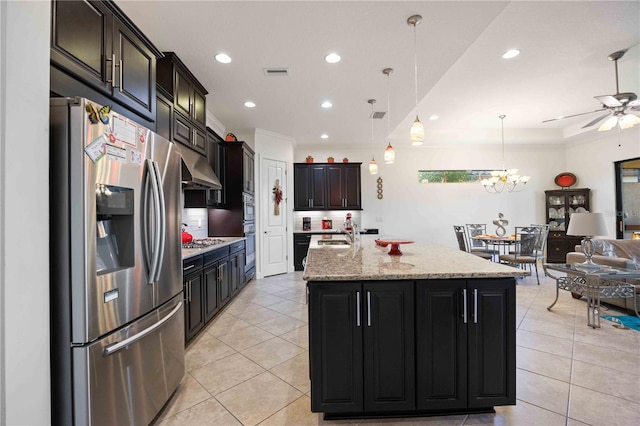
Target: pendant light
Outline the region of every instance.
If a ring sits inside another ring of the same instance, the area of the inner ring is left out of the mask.
[[[391,68],[386,68],[382,71],[387,77],[387,118],[388,116],[387,123],[387,133],[389,139],[390,137],[390,109],[389,86],[389,81],[390,75],[394,70]],[[393,164],[395,160],[395,152],[389,140],[387,147],[384,152],[384,160],[385,164]]]
[[[412,15],[407,20],[407,24],[413,26],[414,30],[414,72],[415,94],[415,106],[416,118],[410,130],[410,138],[412,145],[422,145],[424,140],[424,127],[418,117],[418,90],[417,86],[418,82],[417,59],[417,47],[416,26],[422,22],[422,15]]]
[[[372,149],[374,145],[374,129],[373,114],[374,116],[373,106],[376,101],[375,99],[370,99],[367,101],[371,106],[371,139]],[[370,163],[369,164],[369,170],[370,174],[377,174],[378,170],[378,166],[372,154],[372,159]]]

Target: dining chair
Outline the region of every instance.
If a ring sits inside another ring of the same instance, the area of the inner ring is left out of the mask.
[[[484,259],[491,260],[493,258],[492,254],[478,251],[473,252],[469,250],[468,239],[466,234],[466,230],[464,226],[457,225],[453,225],[454,230],[459,247],[460,250],[466,252],[473,254]]]
[[[486,224],[465,224],[467,232],[468,240],[469,251],[472,253],[480,252],[484,253],[488,253],[492,255],[498,254],[497,250],[489,248],[486,242],[472,238],[482,235],[486,235]]]
[[[515,227],[515,235],[517,243],[515,252],[513,253],[501,255],[499,257],[500,262],[509,264],[518,267],[524,267],[528,265],[531,272],[531,265],[535,265],[537,283],[540,285],[537,265],[538,261],[537,249],[542,231],[541,227],[535,226],[528,226],[526,227]]]

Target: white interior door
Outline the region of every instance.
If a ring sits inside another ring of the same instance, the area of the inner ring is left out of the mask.
[[[286,234],[287,210],[285,197],[287,193],[286,182],[286,163],[281,161],[262,159],[261,176],[261,190],[262,198],[261,203],[263,211],[261,216],[265,218],[262,233],[261,269],[264,277],[287,272],[287,253]],[[274,192],[276,186],[281,190],[282,198],[277,205]]]

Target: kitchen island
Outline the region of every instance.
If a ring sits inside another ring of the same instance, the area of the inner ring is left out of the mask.
[[[311,411],[325,413],[325,419],[375,417],[393,417],[492,412],[494,406],[516,404],[515,385],[515,277],[527,275],[526,271],[491,262],[461,251],[441,246],[418,244],[405,245],[401,256],[388,256],[389,247],[375,245],[375,236],[365,236],[355,244],[329,242],[322,236],[312,236],[304,276],[309,292],[309,317],[311,400]],[[347,236],[333,236],[335,241]]]

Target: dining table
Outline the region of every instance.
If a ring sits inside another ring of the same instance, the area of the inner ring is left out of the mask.
[[[487,245],[492,247],[499,254],[508,254],[512,246],[516,246],[514,245],[517,244],[516,234],[512,234],[508,236],[500,236],[493,234],[484,234],[472,237],[472,239],[476,240],[481,241]]]

